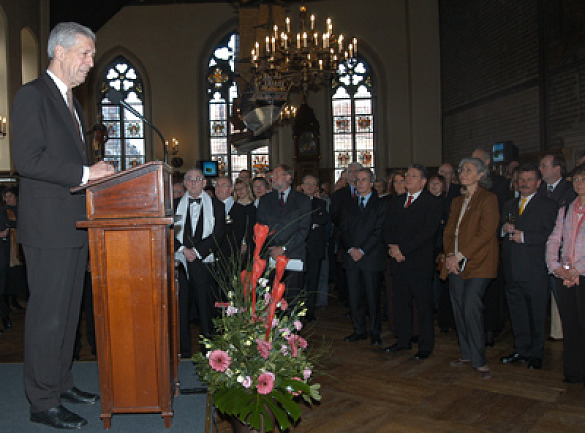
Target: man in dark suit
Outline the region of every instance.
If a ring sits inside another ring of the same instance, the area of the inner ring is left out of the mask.
[[[571,183],[564,179],[566,168],[566,163],[563,155],[550,153],[543,156],[540,161],[539,166],[543,182],[541,184],[540,189],[545,195],[553,200],[557,203],[558,208],[566,205],[572,202],[575,198],[576,194]]]
[[[544,348],[546,311],[548,302],[547,271],[545,260],[545,250],[548,237],[554,227],[557,214],[557,204],[538,191],[541,181],[541,175],[536,164],[524,164],[519,171],[519,181],[520,197],[506,202],[501,217],[501,234],[503,238],[503,264],[507,298],[514,336],[514,353],[501,359],[502,363],[528,362],[528,368],[541,369]]]
[[[326,209],[326,201],[315,196],[319,189],[319,180],[315,177],[311,175],[305,175],[301,183],[303,191],[311,199],[311,223],[306,245],[305,295],[307,300],[307,312],[306,319],[310,321],[315,320],[315,309],[317,301],[317,293],[322,261],[325,257],[326,240],[325,227],[329,220],[329,215]]]
[[[225,234],[225,215],[223,203],[207,194],[203,189],[206,180],[200,169],[191,169],[185,175],[184,184],[187,191],[177,204],[175,215],[177,216],[175,238],[176,259],[182,263],[183,268],[179,273],[179,309],[180,331],[180,351],[183,358],[191,358],[191,340],[189,324],[191,316],[191,309],[194,302],[199,322],[200,334],[208,338],[214,334],[212,319],[214,311],[214,301],[219,298],[214,280],[210,271],[209,266],[215,262],[217,252]],[[203,344],[200,350],[205,351]]]
[[[333,245],[332,252],[338,253],[338,249],[341,220],[344,212],[357,204],[357,196],[356,181],[358,171],[362,168],[361,164],[355,162],[349,164],[345,173],[347,185],[335,191],[331,196],[331,201],[329,211],[333,226],[332,241]],[[345,303],[348,298],[348,294],[347,279],[343,262],[338,262],[336,257],[332,255],[329,265],[335,267],[333,273],[335,277],[335,289],[341,302]]]
[[[352,334],[343,339],[348,342],[353,342],[367,338],[368,334],[366,324],[366,305],[370,320],[370,332],[371,344],[380,346],[381,342],[380,290],[379,291],[380,276],[386,266],[386,252],[382,237],[383,227],[386,217],[386,202],[377,197],[377,193],[373,189],[374,176],[370,169],[361,168],[356,175],[356,187],[358,194],[358,205],[349,207],[341,218],[340,236],[339,241],[343,256],[343,260],[346,271],[352,321],[354,330]]]
[[[385,349],[388,354],[410,349],[411,345],[413,318],[413,309],[412,300],[414,299],[417,305],[420,325],[419,348],[414,359],[422,360],[429,357],[434,347],[432,280],[434,269],[434,259],[433,255],[435,235],[439,227],[442,211],[442,201],[424,189],[427,181],[426,168],[419,164],[413,164],[407,170],[405,182],[407,193],[399,196],[391,202],[386,225],[384,238],[389,248],[389,253],[392,259],[392,267],[394,279],[394,313],[397,342]]]
[[[95,403],[99,397],[79,390],[74,386],[71,373],[72,359],[81,301],[88,250],[87,232],[76,229],[76,222],[85,218],[85,198],[83,194],[70,194],[70,188],[113,173],[113,168],[104,162],[89,166],[81,106],[73,98],[71,90],[83,82],[92,66],[95,53],[95,36],[90,29],[75,23],[61,23],[54,28],[49,37],[48,48],[50,62],[47,72],[38,79],[22,87],[15,97],[12,112],[12,147],[15,166],[20,175],[20,191],[18,241],[22,244],[27,265],[30,294],[26,313],[25,336],[25,390],[31,405],[31,421],[59,428],[78,428],[87,424],[86,420],[63,407],[60,402]]]
[[[224,260],[229,262],[223,265],[229,267],[229,263],[239,264],[242,268],[246,266],[246,258],[252,249],[253,235],[253,227],[255,223],[255,206],[244,206],[233,199],[233,181],[228,177],[219,177],[216,183],[215,190],[215,197],[224,204],[226,217],[225,224],[225,235],[221,244],[221,250]]]
[[[279,256],[283,255],[291,259],[284,277],[286,285],[286,298],[291,303],[295,303],[303,287],[303,273],[306,268],[306,241],[310,228],[310,221],[311,203],[309,197],[296,191],[291,187],[293,180],[293,169],[283,164],[276,167],[273,171],[272,191],[261,197],[257,211],[257,222],[268,226],[271,233],[266,244],[270,258],[274,260]]]

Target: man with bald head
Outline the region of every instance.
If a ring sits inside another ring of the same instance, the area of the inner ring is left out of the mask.
[[[214,302],[218,297],[209,267],[215,262],[218,248],[222,241],[225,233],[225,217],[224,204],[208,194],[203,190],[206,180],[201,170],[196,168],[190,170],[185,174],[184,185],[187,191],[179,201],[176,209],[175,258],[181,262],[183,266],[179,273],[179,308],[180,330],[180,349],[182,358],[191,358],[191,340],[189,323],[191,316],[191,308],[195,306],[199,318],[200,334],[208,338],[213,335],[213,328],[212,319],[214,311]],[[201,347],[201,351],[205,351],[205,347]]]

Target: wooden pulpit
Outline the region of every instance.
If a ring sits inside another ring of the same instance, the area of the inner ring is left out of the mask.
[[[101,418],[105,429],[110,428],[112,413],[161,413],[165,427],[170,427],[172,419],[172,398],[178,394],[179,385],[178,376],[178,297],[174,277],[173,214],[171,168],[165,163],[154,161],[85,185],[74,190],[86,189],[87,220],[78,222],[78,228],[88,228],[101,400]]]

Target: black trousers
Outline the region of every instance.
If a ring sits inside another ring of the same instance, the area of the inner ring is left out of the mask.
[[[420,351],[425,351],[432,352],[434,347],[433,297],[431,281],[431,278],[421,277],[398,269],[394,274],[393,279],[393,301],[395,328],[395,333],[398,345],[402,347],[410,347],[413,333],[413,298],[418,308],[419,326],[419,336],[418,345]]]
[[[180,266],[179,273],[179,318],[180,340],[180,351],[183,358],[189,358],[192,354],[192,348],[190,328],[190,321],[195,313],[199,321],[199,326],[200,334],[206,337],[211,337],[214,333],[213,324],[212,320],[216,311],[214,306],[215,301],[219,299],[217,287],[208,267],[209,266],[198,259],[193,262],[187,263],[188,269],[188,278],[184,269]]]
[[[557,286],[558,290],[558,306],[563,328],[564,346],[563,358],[564,374],[565,379],[575,382],[585,383],[585,277],[580,276],[578,286],[574,286],[569,288],[563,285],[561,280],[558,280]]]
[[[542,359],[544,352],[545,330],[545,324],[547,312],[548,298],[548,279],[546,275],[543,278],[526,281],[511,281],[507,283],[506,293],[514,337],[514,346],[516,352],[525,357]]]
[[[367,335],[366,314],[366,307],[370,318],[370,330],[369,334],[372,339],[379,339],[381,332],[380,295],[379,285],[381,271],[375,271],[363,270],[357,266],[346,269],[347,281],[350,307],[353,326],[355,334],[363,335]]]
[[[61,404],[60,394],[74,386],[71,371],[76,333],[79,319],[84,279],[88,253],[88,246],[77,248],[47,249],[23,246],[27,266],[30,295],[26,311],[24,341],[25,339],[24,376],[25,391],[31,405],[31,412],[44,411]]]

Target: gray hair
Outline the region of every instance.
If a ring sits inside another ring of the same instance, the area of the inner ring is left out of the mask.
[[[372,182],[372,184],[375,180],[375,176],[372,170],[368,168],[362,167],[358,172],[358,173],[363,172],[368,173],[370,178],[370,182]]]
[[[360,170],[362,167],[362,165],[360,163],[356,162],[351,162],[347,167],[345,171],[346,171],[346,174],[348,174],[350,167],[355,166],[357,166]]]
[[[489,171],[487,166],[483,160],[479,158],[474,158],[470,157],[468,158],[463,158],[460,162],[458,167],[460,171],[465,163],[469,163],[475,166],[477,171],[480,176],[478,183],[479,186],[486,189],[490,189],[492,185],[492,181],[489,177]]]
[[[81,35],[92,39],[95,44],[96,38],[95,33],[87,27],[74,22],[63,22],[56,25],[52,30],[49,36],[47,48],[47,52],[50,60],[54,58],[55,49],[59,45],[67,50],[74,46],[77,41],[77,36]]]

